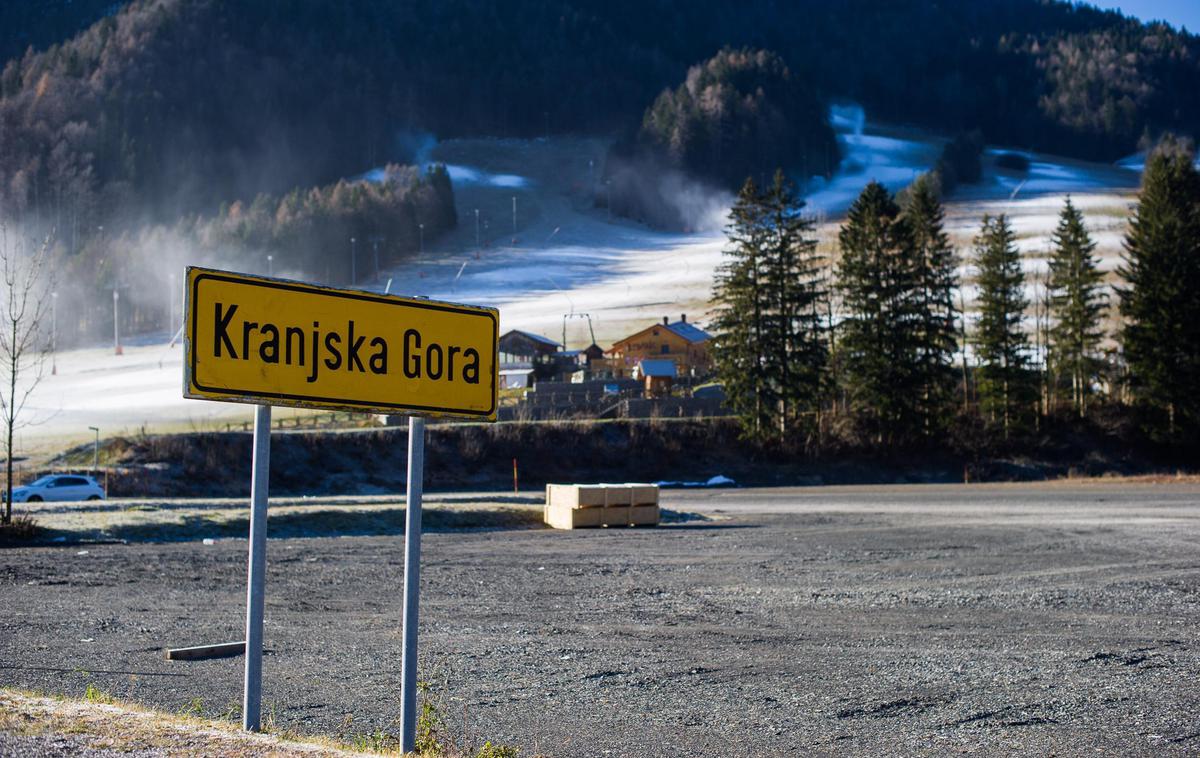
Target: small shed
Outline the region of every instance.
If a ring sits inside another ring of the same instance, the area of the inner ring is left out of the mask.
[[[634,378],[643,381],[646,397],[663,397],[670,394],[673,382],[677,375],[676,364],[670,360],[642,360],[634,368]]]
[[[535,370],[532,366],[527,367],[511,368],[500,369],[499,372],[500,389],[522,389],[531,387],[533,385]]]

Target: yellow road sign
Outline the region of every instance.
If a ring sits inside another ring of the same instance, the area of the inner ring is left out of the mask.
[[[301,407],[404,412],[495,419],[498,363],[498,312],[494,309],[332,288],[189,266],[187,273],[184,396],[191,398]]]

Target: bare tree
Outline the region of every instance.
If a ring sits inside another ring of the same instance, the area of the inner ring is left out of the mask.
[[[0,422],[4,427],[7,477],[3,517],[0,523],[11,523],[13,480],[13,449],[14,431],[28,424],[23,415],[26,403],[43,376],[45,352],[41,334],[50,300],[47,278],[47,258],[51,240],[48,236],[34,251],[27,251],[20,240],[10,240],[7,227],[0,224],[0,306],[0,377],[4,380],[0,392]]]

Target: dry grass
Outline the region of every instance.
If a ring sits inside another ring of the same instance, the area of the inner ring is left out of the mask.
[[[355,756],[364,753],[327,740],[268,734],[243,733],[231,724],[185,716],[176,716],[155,712],[130,704],[117,702],[102,693],[82,701],[65,700],[0,689],[0,732],[23,736],[46,736],[69,735],[80,747],[120,752],[152,750],[170,756],[305,756]]]
[[[1102,484],[1107,485],[1115,483],[1130,484],[1159,484],[1163,485],[1178,484],[1200,484],[1200,474],[1191,474],[1178,471],[1174,473],[1160,473],[1128,476],[1108,475],[1092,477],[1086,476],[1068,476],[1052,481],[1061,482],[1069,482],[1073,484]]]
[[[162,713],[117,699],[90,685],[81,701],[0,688],[0,732],[21,737],[69,738],[71,750],[101,750],[172,756],[283,758],[343,757],[371,755],[402,756],[396,737],[381,732],[360,736],[348,744],[325,738],[275,731],[271,715],[264,722],[264,733],[246,733],[227,721],[208,720],[195,715]],[[439,711],[426,699],[418,728],[418,754],[427,758],[518,758],[518,749],[488,742],[465,752],[446,746],[437,739],[444,724]],[[438,728],[439,734],[431,733],[431,725]],[[202,713],[199,704],[194,712]]]

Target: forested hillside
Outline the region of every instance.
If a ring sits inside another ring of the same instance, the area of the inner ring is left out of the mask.
[[[946,134],[979,127],[988,141],[1091,157],[1113,158],[1132,151],[1143,137],[1168,128],[1190,134],[1200,120],[1200,43],[1194,36],[1063,3],[1023,0],[961,3],[903,0],[692,2],[614,0],[599,5],[575,0],[448,0],[242,3],[225,0],[135,0],[68,41],[8,62],[0,79],[0,198],[9,208],[84,206],[87,213],[104,215],[136,208],[157,216],[327,182],[397,158],[396,132],[420,128],[444,136],[471,134],[530,135],[567,131],[609,133],[637,122],[659,92],[682,81],[688,68],[730,45],[778,52],[793,77],[827,96],[857,99],[876,117],[930,126]],[[39,18],[29,0],[17,0],[3,11],[18,24]],[[10,27],[5,49],[24,33]],[[97,11],[87,3],[77,10],[83,19]]]
[[[1127,154],[1167,129],[1194,135],[1200,122],[1200,40],[1168,28],[1051,0],[992,0],[986,3],[903,0],[680,2],[664,0],[410,0],[295,0],[286,4],[203,0],[133,0],[127,3],[8,1],[0,9],[0,50],[12,55],[0,74],[0,209],[25,230],[55,230],[56,253],[100,281],[125,252],[105,247],[150,227],[225,228],[230,208],[279,203],[382,165],[407,162],[404,134],[533,136],[566,132],[611,135],[641,131],[641,141],[664,148],[670,164],[729,185],[776,162],[797,173],[827,173],[835,159],[821,114],[828,101],[845,98],[861,102],[874,118],[920,125],[947,135],[978,129],[987,141],[1104,160]],[[338,223],[387,239],[388,255],[407,255],[413,229],[385,234],[363,213]],[[260,214],[253,241],[284,227]],[[750,55],[756,63],[742,70],[720,56]],[[338,254],[314,243],[305,256]],[[452,198],[448,190],[430,195],[445,205]]]

